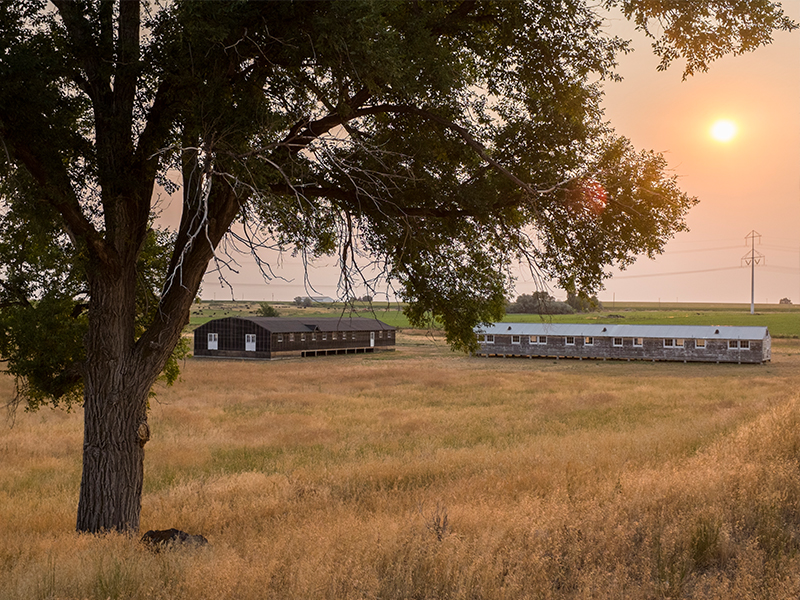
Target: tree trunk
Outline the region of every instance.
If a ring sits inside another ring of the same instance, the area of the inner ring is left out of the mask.
[[[135,532],[139,529],[144,463],[144,446],[151,436],[146,416],[149,393],[180,338],[183,326],[188,322],[190,306],[198,291],[203,274],[215,248],[238,211],[239,204],[234,190],[229,186],[215,186],[206,228],[195,233],[202,234],[202,242],[190,243],[186,229],[188,221],[182,223],[169,271],[175,277],[161,299],[158,315],[137,341],[135,334],[136,304],[136,259],[139,251],[128,248],[127,256],[110,252],[105,256],[96,256],[87,270],[91,296],[84,368],[84,435],[83,466],[77,524],[77,531],[98,532],[110,530]],[[135,219],[129,219],[125,225],[116,227],[117,232],[134,231]],[[127,248],[124,240],[113,248]]]
[[[134,334],[135,302],[135,267],[122,268],[97,267],[90,277],[91,295],[84,373],[84,432],[83,465],[76,530],[95,533],[110,530],[137,532],[139,527],[143,475],[144,445],[149,438],[147,419],[147,403],[149,391],[160,370],[143,362],[135,351]]]
[[[132,373],[126,373],[126,365],[118,365],[109,360],[100,368],[93,369],[96,373],[95,381],[86,385],[85,400],[83,466],[76,530],[95,533],[110,530],[135,532],[139,529],[144,463],[144,445],[149,437],[146,415],[147,393],[140,393],[141,383],[130,381]]]

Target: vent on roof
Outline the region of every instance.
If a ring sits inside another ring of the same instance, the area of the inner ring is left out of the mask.
[[[607,332],[607,328],[605,326],[602,331],[603,332]]]
[[[715,333],[715,334],[719,334],[720,333],[718,328],[717,330],[716,328]]]
[[[512,328],[510,325],[507,330],[509,330],[509,332]]]

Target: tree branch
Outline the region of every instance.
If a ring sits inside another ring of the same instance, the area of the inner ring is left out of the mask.
[[[347,105],[350,112],[347,114],[335,113],[314,121],[306,119],[300,121],[291,128],[288,135],[277,145],[288,147],[294,155],[304,149],[313,141],[336,127],[341,125],[353,118],[352,114],[370,98],[372,94],[365,88],[363,88],[349,99]]]
[[[74,56],[82,57],[80,62],[85,74],[85,80],[79,73],[75,77],[75,82],[85,81],[85,90],[92,100],[96,101],[103,95],[111,92],[110,79],[110,70],[103,68],[103,56],[92,37],[92,27],[85,17],[82,11],[83,4],[69,0],[52,0],[59,12],[69,35],[71,45],[75,47]]]
[[[117,52],[118,58],[114,80],[114,104],[120,120],[120,128],[125,127],[130,131],[130,126],[139,70],[140,5],[139,0],[121,0],[119,11],[119,31],[117,43]]]
[[[56,209],[64,220],[65,228],[72,239],[83,241],[102,261],[108,263],[116,258],[99,233],[84,215],[74,194],[67,174],[58,156],[49,156],[45,158],[41,153],[49,153],[48,149],[40,146],[35,150],[25,142],[4,135],[4,138],[11,142],[15,155],[39,184],[48,203]]]
[[[472,137],[466,129],[442,117],[431,112],[414,106],[393,104],[384,104],[358,110],[351,115],[351,119],[369,115],[391,113],[402,113],[418,115],[428,120],[433,121],[457,133],[464,141],[470,147],[484,160],[512,182],[532,196],[539,196],[549,194],[556,190],[566,182],[561,182],[548,188],[540,190],[535,189],[529,184],[520,179],[506,168],[487,154],[485,147]]]
[[[16,301],[10,301],[0,302],[0,309],[8,308],[16,306],[19,306],[28,308],[32,306],[31,302],[27,298],[23,298]]]
[[[197,199],[196,209],[203,212],[194,219],[182,219],[181,229],[173,253],[165,287],[161,295],[157,316],[136,344],[136,350],[145,361],[159,372],[180,337],[182,329],[188,321],[190,304],[196,295],[209,262],[214,255],[215,250],[240,208],[240,201],[234,188],[226,184],[223,177],[208,173],[206,184],[199,192],[203,197]]]
[[[437,35],[442,35],[450,31],[452,26],[462,19],[468,16],[477,5],[477,0],[465,0],[459,4],[457,8],[450,13],[435,27],[431,30]]]
[[[359,205],[360,196],[357,192],[335,187],[321,187],[295,186],[285,183],[273,184],[269,186],[271,193],[285,195],[297,195],[318,198],[325,198],[343,201],[355,206]],[[396,207],[397,217],[409,217],[460,218],[472,216],[468,211],[430,207],[401,207],[395,203],[391,205]],[[386,216],[388,205],[381,208],[382,213]]]

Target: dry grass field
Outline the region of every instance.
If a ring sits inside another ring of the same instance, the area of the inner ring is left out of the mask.
[[[450,353],[444,344],[421,336],[403,335],[396,353],[265,362],[189,360],[177,385],[159,390],[151,409],[152,440],[147,446],[142,530],[174,527],[207,536],[210,546],[151,553],[127,536],[81,536],[73,532],[80,474],[81,412],[46,411],[17,414],[13,429],[3,422],[0,434],[0,598],[362,599],[685,598],[798,598],[800,588],[800,340],[775,340],[771,364],[758,366],[472,358]],[[0,379],[0,393],[9,396],[13,382]]]

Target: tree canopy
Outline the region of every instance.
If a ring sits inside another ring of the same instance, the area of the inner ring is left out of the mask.
[[[511,283],[509,264],[521,259],[571,293],[591,294],[601,285],[607,265],[629,265],[638,254],[656,255],[673,234],[685,228],[684,214],[696,201],[681,192],[660,154],[636,150],[604,121],[600,103],[603,80],[614,77],[615,56],[626,50],[626,41],[607,35],[599,9],[617,7],[651,37],[663,67],[682,58],[686,75],[702,69],[721,54],[745,52],[770,41],[773,30],[795,28],[775,3],[764,0],[719,0],[667,3],[657,0],[607,0],[601,4],[575,0],[397,2],[392,0],[334,2],[23,0],[0,3],[0,210],[4,218],[0,233],[0,352],[33,402],[73,397],[83,389],[86,431],[78,529],[138,529],[142,450],[148,438],[146,397],[155,380],[170,362],[207,266],[226,233],[256,248],[265,244],[339,259],[345,298],[364,264],[379,265],[381,274],[397,285],[412,324],[437,319],[456,349],[474,346],[473,325],[500,318]],[[156,183],[182,194],[182,216],[178,230],[168,234],[154,229]],[[101,482],[115,492],[99,494]]]

